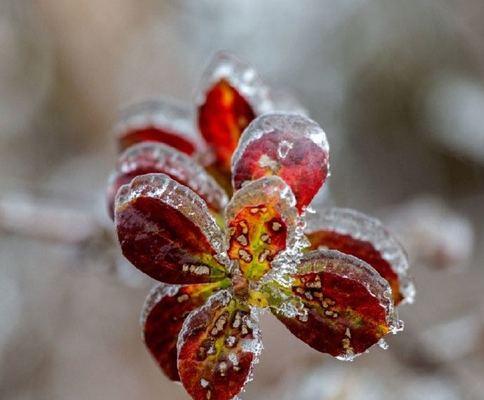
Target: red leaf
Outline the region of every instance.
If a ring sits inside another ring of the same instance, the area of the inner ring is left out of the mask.
[[[379,221],[363,214],[350,209],[332,208],[319,212],[308,220],[307,236],[311,243],[311,250],[320,247],[338,250],[344,253],[352,255],[366,262],[379,272],[390,284],[395,305],[403,301],[411,302],[414,294],[413,284],[407,274],[408,262],[404,249],[398,242],[383,226]]]
[[[253,366],[256,362],[262,347],[257,322],[251,315],[248,309],[242,306],[226,291],[222,291],[211,297],[206,305],[194,311],[187,317],[180,335],[178,345],[178,368],[181,380],[188,393],[196,400],[230,400],[241,391],[249,379]]]
[[[179,334],[186,317],[190,312],[204,304],[210,295],[225,286],[218,282],[214,284],[194,285],[183,286],[162,284],[154,288],[146,300],[143,310],[142,318],[143,334],[145,343],[149,350],[164,372],[171,380],[178,381],[179,377],[177,366],[177,342]]]
[[[230,160],[243,131],[247,126],[258,114],[269,111],[272,107],[267,89],[253,68],[227,53],[219,53],[213,59],[203,76],[197,96],[199,130],[213,150],[216,157],[216,166],[225,175],[230,174]]]
[[[199,108],[199,116],[198,118],[200,131],[210,146],[212,146],[216,156],[218,165],[225,171],[229,171],[231,157],[236,147],[242,132],[255,117],[255,113],[249,104],[227,80],[223,79],[218,82],[207,92],[205,101]]]
[[[152,100],[132,105],[123,111],[120,121],[115,128],[120,150],[122,151],[135,144],[150,141],[161,142],[191,156],[200,146],[192,121],[190,108],[164,99]]]
[[[180,151],[189,155],[191,155],[196,151],[195,145],[179,135],[175,133],[160,129],[154,126],[146,126],[148,127],[126,131],[119,139],[120,145],[120,149],[124,150],[138,143],[148,142],[147,141],[164,143]]]
[[[133,146],[124,152],[120,157],[117,163],[116,169],[111,177],[107,195],[108,199],[108,205],[111,215],[114,216],[114,200],[119,187],[130,182],[134,177],[145,174],[152,173],[163,173],[180,183],[190,188],[206,201],[208,206],[216,212],[222,211],[227,202],[227,197],[224,191],[209,174],[191,158],[180,152],[166,145],[159,143],[147,142]]]
[[[281,177],[291,188],[297,200],[297,207],[299,211],[309,204],[324,183],[328,173],[329,163],[329,148],[324,132],[316,123],[305,117],[294,114],[267,114],[256,119],[247,129],[244,133],[238,148],[233,158],[233,180],[234,188],[238,189],[247,181],[254,180],[266,176],[275,175]]]
[[[229,257],[238,261],[241,271],[248,280],[258,280],[271,269],[273,263],[287,248],[292,249],[296,241],[297,211],[294,206],[295,200],[293,195],[288,186],[279,177],[268,177],[249,183],[235,193],[226,210],[226,216],[230,238]]]
[[[315,349],[342,359],[350,359],[362,353],[388,333],[397,329],[388,283],[369,265],[356,258],[331,249],[330,251],[314,251],[307,254],[301,262],[298,273],[294,275],[292,289],[293,295],[299,299],[302,304],[304,313],[296,317],[286,316],[281,312],[275,311],[276,315],[288,328],[296,336]]]
[[[119,240],[124,256],[139,269],[154,278],[163,282],[186,284],[214,282],[222,279],[226,276],[225,265],[226,261],[218,255],[226,251],[225,238],[209,213],[206,203],[192,191],[163,174],[149,174],[135,177],[129,185],[121,187],[116,198],[115,221]]]

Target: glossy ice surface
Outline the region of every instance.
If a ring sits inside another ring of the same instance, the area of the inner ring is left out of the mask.
[[[168,99],[154,99],[149,100],[129,106],[122,111],[119,123],[115,126],[114,130],[118,140],[119,149],[122,151],[135,144],[147,141],[154,141],[164,143],[174,148],[187,154],[191,155],[201,148],[202,146],[194,128],[192,112],[189,107],[178,103]]]
[[[302,259],[291,288],[294,295],[303,301],[305,313],[292,318],[276,314],[292,333],[315,349],[345,360],[351,360],[376,343],[389,332],[398,330],[398,323],[395,318],[391,296],[391,290],[387,282],[370,266],[357,258],[333,250],[311,252]]]
[[[190,188],[206,201],[207,205],[216,212],[220,212],[226,204],[228,200],[224,191],[208,173],[198,164],[191,158],[181,152],[162,143],[148,142],[144,142],[133,146],[128,149],[122,154],[118,160],[116,168],[110,179],[108,187],[108,207],[112,216],[114,217],[114,201],[117,192],[122,185],[130,183],[132,179],[137,176],[152,173],[163,173],[180,183]]]
[[[308,226],[306,230],[312,249],[316,249],[320,247],[334,249],[357,257],[371,265],[390,283],[395,304],[402,302],[412,302],[415,292],[412,281],[408,275],[408,261],[406,253],[400,244],[383,226],[379,221],[354,210],[339,208],[328,208],[308,217]]]
[[[119,240],[124,256],[145,273],[158,280],[169,283],[202,283],[220,280],[226,275],[226,267],[219,255],[226,250],[226,242],[214,219],[210,215],[205,202],[187,187],[180,184],[163,174],[150,174],[137,177],[118,191],[115,210],[115,220]]]
[[[297,337],[315,349],[343,360],[352,360],[377,343],[384,347],[383,337],[403,329],[393,305],[412,299],[412,287],[406,273],[408,266],[404,251],[395,239],[375,220],[350,210],[338,209],[311,210],[308,206],[329,176],[329,146],[324,132],[318,124],[301,113],[292,113],[300,108],[295,101],[271,100],[269,91],[252,68],[229,55],[223,53],[216,56],[203,77],[197,96],[196,115],[199,131],[209,147],[208,152],[189,132],[190,113],[156,102],[132,111],[127,118],[129,128],[121,136],[121,144],[140,142],[122,153],[110,183],[108,194],[111,207],[115,195],[114,214],[118,237],[124,256],[136,267],[161,283],[148,295],[141,318],[145,344],[161,368],[171,380],[179,380],[194,400],[229,400],[236,397],[250,379],[262,348],[257,315],[261,309],[268,309]],[[158,123],[155,131],[150,124],[154,119]],[[273,107],[279,105],[281,111],[274,112]],[[171,113],[175,121],[164,118]],[[230,202],[224,190],[231,195]]]
[[[300,115],[280,113],[267,114],[257,119],[247,128],[242,137],[238,148],[232,159],[232,176],[234,188],[239,189],[245,182],[267,176],[279,176],[290,186],[297,200],[297,207],[300,211],[307,206],[324,183],[328,174],[329,166],[329,147],[323,130],[313,121]]]
[[[248,307],[241,304],[226,291],[222,291],[215,295],[203,306],[191,314],[186,321],[178,340],[178,369],[186,390],[196,399],[213,399],[218,400],[231,399],[239,393],[250,378],[253,365],[258,361],[258,357],[262,349],[261,339],[258,327],[258,322]]]

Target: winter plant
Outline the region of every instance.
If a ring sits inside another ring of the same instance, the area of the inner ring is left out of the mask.
[[[353,210],[336,208],[310,209],[310,203],[326,181],[329,168],[329,148],[325,134],[318,124],[300,113],[281,112],[277,101],[252,68],[227,54],[218,54],[207,70],[196,99],[196,130],[191,109],[161,100],[147,102],[129,109],[116,129],[122,152],[108,187],[109,205],[123,254],[135,267],[161,283],[152,290],[145,303],[141,320],[145,344],[165,374],[174,381],[180,381],[195,400],[223,400],[237,397],[249,380],[262,348],[258,317],[261,311],[268,310],[297,337],[315,349],[343,360],[351,360],[385,337],[402,329],[395,306],[412,300],[413,287],[407,275],[408,262],[404,250],[378,221]]]

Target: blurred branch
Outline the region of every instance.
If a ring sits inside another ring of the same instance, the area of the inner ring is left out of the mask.
[[[22,194],[11,194],[0,198],[0,229],[9,234],[24,236],[37,240],[54,242],[74,245],[82,243],[99,235],[107,229],[102,226],[95,216],[91,213],[68,207],[57,202],[41,200]]]

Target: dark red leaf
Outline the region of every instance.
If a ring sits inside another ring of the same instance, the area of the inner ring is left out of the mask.
[[[142,316],[143,335],[145,343],[149,350],[164,372],[171,380],[178,381],[179,377],[177,366],[177,347],[178,335],[187,316],[190,312],[204,304],[210,295],[227,285],[227,281],[223,281],[212,284],[192,285],[183,286],[162,284],[153,289],[145,303]]]
[[[116,169],[110,179],[107,196],[108,198],[108,205],[110,213],[114,218],[114,200],[119,187],[130,182],[134,177],[150,173],[163,173],[180,183],[190,188],[206,201],[208,206],[215,212],[221,212],[227,203],[227,197],[224,191],[209,174],[191,158],[180,152],[164,144],[151,142],[146,142],[133,146],[124,152],[120,157],[117,163]]]
[[[195,152],[196,148],[195,145],[184,138],[175,133],[160,129],[154,126],[148,126],[144,128],[127,131],[124,135],[120,136],[119,141],[121,150],[124,150],[138,143],[146,142],[148,141],[164,143],[186,154],[191,155]]]
[[[120,150],[122,151],[135,144],[150,141],[163,143],[184,153],[191,155],[197,151],[200,146],[192,121],[192,117],[190,109],[183,105],[164,99],[157,99],[135,104],[123,110],[120,121],[115,128]]]
[[[226,273],[224,262],[218,255],[226,250],[225,239],[203,200],[187,187],[180,184],[163,174],[150,174],[139,176],[133,179],[130,185],[123,186],[118,192],[115,211],[115,221],[118,237],[124,256],[139,269],[155,279],[168,283],[188,284],[213,282],[223,279]]]
[[[414,290],[412,282],[407,275],[408,263],[407,257],[402,247],[398,242],[383,226],[379,221],[363,214],[350,209],[332,208],[319,212],[309,220],[307,236],[311,243],[311,249],[316,249],[320,247],[338,250],[356,257],[366,262],[379,272],[390,284],[395,304],[398,304],[404,300],[408,302],[412,302]]]
[[[300,300],[304,312],[295,317],[285,315],[281,312],[275,311],[277,316],[293,334],[315,349],[342,359],[350,359],[366,350],[390,332],[397,329],[388,283],[370,266],[357,258],[332,250],[311,252],[304,256],[292,286],[292,294]]]
[[[223,291],[216,294],[209,299],[208,303],[190,314],[184,324],[178,343],[178,369],[182,383],[194,400],[229,400],[238,394],[244,387],[250,376],[253,366],[256,362],[262,347],[257,322],[251,315],[248,309],[244,307],[229,295],[228,291]]]

